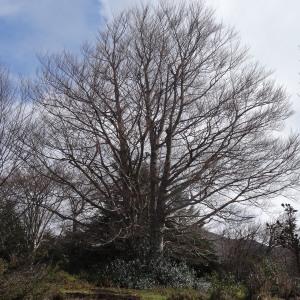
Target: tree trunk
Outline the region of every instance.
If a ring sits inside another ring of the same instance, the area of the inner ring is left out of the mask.
[[[163,233],[164,223],[156,218],[153,218],[150,223],[150,257],[154,259],[161,257],[163,255],[164,245],[164,237]]]
[[[298,275],[300,275],[300,253],[297,249],[295,253],[296,259],[296,263]]]

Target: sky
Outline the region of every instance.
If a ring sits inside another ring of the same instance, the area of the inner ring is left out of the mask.
[[[242,43],[250,48],[249,52],[252,57],[256,59],[269,70],[274,71],[273,78],[285,87],[292,103],[295,114],[287,121],[287,131],[300,131],[300,51],[300,23],[299,19],[300,5],[300,0],[206,0],[204,2],[215,10],[216,17],[226,25],[234,28],[239,33]],[[103,6],[107,16],[114,14],[131,5],[141,2],[147,2],[147,0],[105,0]],[[150,0],[151,4],[157,1]]]
[[[93,42],[98,32],[108,19],[122,10],[148,0],[0,0],[0,63],[5,64],[11,71],[14,76],[25,76],[34,77],[35,72],[39,65],[37,55],[48,53],[56,53],[65,49],[74,53],[78,53],[83,42]],[[273,77],[286,88],[291,100],[295,114],[288,122],[287,130],[300,132],[300,74],[300,23],[299,18],[300,0],[205,0],[206,4],[215,9],[216,17],[227,25],[235,28],[240,35],[243,44],[250,48],[250,54],[268,69],[275,71]],[[158,0],[149,0],[149,3],[154,3]]]
[[[64,48],[73,52],[78,52],[82,43],[94,39],[98,30],[103,24],[104,19],[101,13],[101,3],[97,0],[0,0],[0,62],[8,67],[12,73],[18,75],[31,76],[35,71],[38,66],[38,61],[37,56],[47,53],[61,52]]]
[[[98,32],[104,24],[106,20],[123,10],[146,0],[0,0],[0,63],[5,64],[14,75],[33,76],[39,65],[37,56],[47,53],[56,53],[65,49],[75,53],[80,52],[80,46],[85,42],[93,42]],[[239,33],[243,43],[250,48],[250,54],[262,64],[274,72],[273,77],[285,87],[292,101],[295,114],[288,122],[288,130],[300,130],[300,100],[298,94],[300,94],[300,47],[300,21],[298,20],[300,8],[300,0],[295,0],[205,0],[206,4],[215,9],[217,18],[221,20],[226,24],[235,28]],[[159,0],[149,0],[149,3],[154,3]]]

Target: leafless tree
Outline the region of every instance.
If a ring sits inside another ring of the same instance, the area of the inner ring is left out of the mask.
[[[30,115],[26,111],[26,107],[18,98],[16,89],[13,84],[8,71],[2,66],[0,66],[0,189],[14,172],[22,160],[19,159],[22,149],[22,144],[20,138],[21,135],[26,136],[26,125]]]
[[[23,169],[18,171],[7,183],[10,192],[6,193],[9,195],[10,200],[16,203],[17,210],[25,232],[28,249],[30,254],[34,255],[43,240],[45,233],[49,232],[53,221],[54,212],[59,204],[55,201],[57,196],[56,193],[57,189],[54,181],[45,176],[42,176],[32,169],[21,168]]]
[[[220,261],[228,271],[234,274],[240,280],[244,280],[253,270],[256,264],[260,263],[269,255],[268,242],[268,238],[264,231],[264,226],[260,224],[256,224],[252,222],[243,223],[230,227],[224,229],[217,242]]]
[[[162,253],[167,219],[190,218],[190,226],[202,225],[213,217],[226,216],[233,205],[258,204],[266,198],[275,197],[298,182],[299,154],[299,141],[297,135],[283,139],[278,132],[283,122],[291,113],[285,91],[270,78],[270,74],[256,63],[248,59],[246,50],[241,47],[235,33],[214,20],[213,13],[202,4],[172,5],[162,4],[155,8],[148,6],[131,10],[114,19],[99,35],[97,45],[84,48],[80,58],[67,53],[44,58],[40,81],[30,94],[39,102],[40,114],[44,121],[38,140],[47,146],[41,148],[34,146],[39,159],[58,182],[73,190],[86,204],[86,209],[91,208],[111,223],[116,237],[126,237],[141,226],[145,226],[150,242],[153,255]],[[62,176],[62,170],[71,176]]]
[[[30,117],[29,109],[21,99],[20,95],[8,71],[4,66],[0,66],[0,193],[1,225],[1,249],[2,255],[8,259],[12,255],[24,251],[24,243],[23,229],[18,218],[18,214],[15,210],[16,206],[16,198],[12,201],[8,200],[8,195],[10,195],[12,190],[8,188],[8,184],[22,163],[20,158],[21,154],[25,157],[29,154],[22,153],[22,149],[23,144],[20,137],[26,138],[28,132],[27,127],[29,123]]]

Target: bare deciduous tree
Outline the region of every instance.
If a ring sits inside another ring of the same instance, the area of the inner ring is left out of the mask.
[[[295,135],[283,140],[277,133],[283,122],[290,114],[289,104],[284,90],[276,85],[265,70],[247,58],[247,52],[241,47],[235,33],[215,21],[212,12],[201,4],[193,5],[161,5],[157,8],[147,7],[131,10],[114,19],[99,36],[96,47],[85,47],[80,59],[66,53],[61,55],[44,58],[41,79],[32,96],[39,102],[44,129],[38,140],[47,146],[34,148],[39,158],[58,182],[72,189],[86,204],[86,209],[91,208],[111,223],[116,237],[127,237],[138,227],[146,225],[153,255],[162,253],[167,219],[190,218],[190,225],[202,225],[213,217],[226,216],[234,204],[259,204],[261,200],[278,195],[298,181],[299,162],[298,158],[299,142]],[[177,196],[184,194],[185,198]]]
[[[24,169],[20,170],[9,180],[10,198],[16,202],[17,210],[25,231],[27,244],[30,254],[34,255],[43,240],[45,233],[50,230],[51,221],[53,221],[54,212],[57,208],[57,201],[52,200],[57,197],[56,194],[57,189],[55,186],[55,182],[45,176],[40,176],[40,174],[31,169]]]
[[[1,66],[0,67],[0,188],[2,187],[10,176],[11,176],[18,166],[21,160],[19,159],[22,149],[22,143],[20,137],[21,135],[26,136],[26,121],[29,115],[25,113],[25,105],[18,100],[17,93],[10,78],[8,70]]]
[[[234,273],[236,277],[241,280],[245,280],[253,270],[255,265],[260,263],[267,257],[269,253],[267,244],[268,238],[262,229],[262,225],[251,223],[242,223],[238,225],[236,224],[231,228],[225,228],[218,240],[220,256],[222,262],[229,272]]]

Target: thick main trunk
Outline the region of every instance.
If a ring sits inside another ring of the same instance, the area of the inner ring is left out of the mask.
[[[158,220],[155,217],[150,224],[150,254],[151,258],[158,258],[162,256],[163,255],[164,245],[164,236],[163,232],[164,226],[163,222]]]
[[[158,161],[158,151],[157,153],[158,145],[158,140],[155,136],[153,128],[152,129],[150,138],[151,142],[151,147],[150,170],[150,203],[149,211],[150,215],[149,224],[150,249],[150,258],[156,258],[161,256],[163,252],[163,228],[162,211],[161,202],[158,196],[159,190],[159,178]],[[151,126],[149,127],[153,127],[153,123],[150,122]]]
[[[297,251],[295,253],[296,259],[296,263],[298,275],[300,275],[300,251],[295,250]]]

